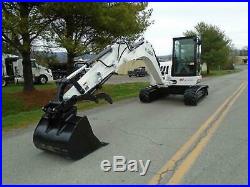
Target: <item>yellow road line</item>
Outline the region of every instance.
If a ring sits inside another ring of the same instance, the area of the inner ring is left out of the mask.
[[[218,117],[223,111],[223,116],[225,116],[225,111],[228,111],[230,107],[233,103],[239,96],[246,86],[246,82],[243,82],[235,92],[225,100],[223,104],[221,104],[217,110],[204,122],[201,126],[191,137],[171,158],[157,173],[155,176],[153,176],[149,182],[149,184],[159,184],[161,180],[165,175],[168,171],[173,171],[177,165],[177,162],[185,157],[185,156],[195,143],[200,139],[202,134],[210,127],[212,123],[214,123],[220,119],[222,120],[224,118]],[[182,172],[182,174],[178,173],[180,166],[173,175],[169,181],[169,182],[174,183],[180,182],[181,177],[187,172]],[[188,169],[187,165],[184,168]],[[184,163],[185,159],[182,163]],[[210,130],[211,132],[211,127]],[[200,151],[195,151],[198,152]]]
[[[169,184],[179,184],[181,181],[183,177],[191,167],[198,157],[202,152],[208,143],[211,138],[214,134],[225,117],[229,110],[233,104],[244,90],[246,86],[244,85],[239,91],[232,99],[228,104],[226,108],[222,112],[218,119],[215,120],[211,128],[209,128],[206,136],[200,140],[200,141],[192,151],[187,157],[181,164],[178,168],[174,174],[170,179],[168,183]]]

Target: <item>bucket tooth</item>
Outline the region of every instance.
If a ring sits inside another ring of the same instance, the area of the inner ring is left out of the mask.
[[[106,145],[106,143],[101,142],[94,134],[91,127],[87,117],[85,116],[82,117],[72,114],[62,121],[59,120],[59,122],[46,117],[46,114],[42,117],[35,130],[33,136],[33,141],[35,146],[40,149],[56,153],[69,158],[75,160],[79,159],[94,151],[102,146]]]

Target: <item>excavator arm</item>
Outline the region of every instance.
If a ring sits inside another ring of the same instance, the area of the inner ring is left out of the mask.
[[[60,98],[63,97],[63,100],[67,100],[74,96],[80,97],[85,95],[87,97],[81,97],[86,99],[90,96],[94,96],[94,92],[111,77],[114,73],[118,71],[119,67],[123,64],[133,60],[139,59],[143,59],[149,71],[151,85],[163,85],[164,83],[160,71],[160,67],[151,44],[148,41],[141,40],[133,45],[129,45],[125,42],[118,42],[112,45],[107,47],[95,57],[87,63],[94,63],[92,67],[84,76],[80,77],[82,71],[84,71],[85,67],[81,67],[81,68],[74,72],[62,81],[67,83],[71,83],[74,85],[65,93],[61,92]]]
[[[65,78],[58,82],[58,91],[55,99],[43,107],[44,114],[38,124],[34,132],[33,139],[34,144],[37,148],[54,152],[73,159],[78,159],[104,145],[107,143],[100,142],[93,132],[86,116],[77,116],[77,110],[76,103],[83,100],[88,100],[98,102],[99,99],[105,99],[107,102],[112,103],[111,97],[105,93],[97,93],[96,91],[118,70],[121,65],[132,60],[143,59],[149,71],[150,77],[150,83],[152,86],[157,85],[166,85],[161,75],[159,63],[157,60],[153,47],[149,42],[142,40],[131,45],[123,41],[117,42],[110,46],[108,46],[92,59],[88,63],[93,65],[85,74],[81,73],[86,71],[84,66],[83,66]]]

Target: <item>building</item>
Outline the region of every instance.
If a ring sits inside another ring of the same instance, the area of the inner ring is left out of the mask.
[[[248,56],[235,56],[234,63],[235,64],[248,64]]]

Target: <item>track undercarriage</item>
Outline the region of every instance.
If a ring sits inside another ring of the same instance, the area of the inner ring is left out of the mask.
[[[183,95],[184,97],[184,103],[185,105],[196,106],[199,101],[204,97],[208,95],[208,86],[206,85],[196,85],[192,86],[170,86],[165,88],[161,88],[154,86],[150,86],[145,88],[140,91],[139,96],[141,102],[145,103],[149,103],[158,99],[170,95],[168,94],[179,95]]]

